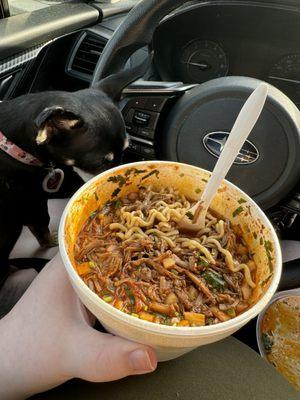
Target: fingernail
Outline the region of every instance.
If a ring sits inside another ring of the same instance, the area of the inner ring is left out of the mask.
[[[149,356],[148,352],[142,349],[138,349],[129,354],[129,359],[133,369],[137,372],[143,373],[148,372],[154,371],[155,367],[156,369],[156,364],[155,360],[151,360],[150,356]]]

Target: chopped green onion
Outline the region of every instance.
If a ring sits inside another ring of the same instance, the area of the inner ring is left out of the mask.
[[[201,189],[200,188],[196,188],[195,191],[197,194],[201,193]]]
[[[154,170],[152,171],[146,175],[142,177],[141,181],[145,180],[146,179],[155,174],[157,178],[158,178],[160,171],[156,170]]]
[[[193,220],[194,216],[192,213],[192,211],[191,213],[190,211],[186,213],[186,216],[191,220]]]
[[[108,303],[111,303],[113,301],[113,297],[108,295],[104,295],[106,296],[103,296],[103,300]]]
[[[132,167],[131,169],[129,169],[125,172],[124,176],[125,175],[127,178],[133,171]]]
[[[265,249],[271,252],[273,251],[273,246],[271,242],[269,241],[265,241],[264,243]]]
[[[171,269],[171,272],[176,275],[178,275],[178,271],[174,269]]]
[[[240,198],[238,201],[239,204],[242,204],[247,202],[244,198]]]
[[[108,179],[108,182],[118,183],[118,184],[120,188],[126,184],[126,178],[125,178],[121,175],[115,175],[117,176],[113,176]]]
[[[201,180],[206,183],[208,182],[208,180],[203,178]]]
[[[115,208],[117,209],[122,208],[123,204],[120,200],[116,200],[115,203]]]
[[[269,265],[269,268],[272,273],[273,270],[273,262],[272,264],[273,259],[272,254],[271,254],[273,250],[273,246],[271,242],[265,240],[264,243],[264,248],[265,248],[268,261]]]
[[[129,299],[131,304],[134,305],[135,303],[135,298],[134,296],[128,287],[127,288],[126,286],[125,291]]]
[[[244,208],[241,206],[237,208],[232,214],[233,217],[236,217],[237,216],[244,211]]]
[[[198,266],[206,267],[209,266],[209,262],[206,260],[201,256],[197,263]]]
[[[236,313],[234,308],[230,308],[227,310],[227,314],[232,318],[236,316]]]
[[[113,191],[112,196],[112,197],[116,197],[121,191],[121,189],[119,188],[117,188]]]
[[[97,268],[97,266],[95,262],[94,261],[90,261],[89,264],[90,267],[93,268]]]

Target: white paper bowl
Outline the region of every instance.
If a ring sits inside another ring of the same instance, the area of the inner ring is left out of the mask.
[[[161,188],[171,186],[197,200],[199,196],[199,187],[202,191],[211,173],[204,170],[184,164],[157,161],[130,164],[112,169],[101,174],[84,185],[70,200],[65,210],[61,220],[59,232],[59,244],[62,258],[72,284],[81,300],[109,332],[127,339],[151,346],[156,350],[159,361],[166,361],[180,356],[200,346],[218,341],[232,334],[261,312],[269,302],[275,292],[280,280],[282,265],[282,260],[280,246],[275,232],[266,216],[254,202],[243,192],[231,183],[224,181],[211,207],[234,223],[240,225],[251,252],[255,253],[254,258],[259,270],[256,278],[257,286],[252,297],[253,304],[251,308],[244,313],[228,321],[216,325],[200,327],[175,327],[151,323],[128,315],[101,300],[82,280],[73,265],[73,252],[74,244],[83,224],[91,213],[111,199],[112,194],[118,186],[118,183],[108,182],[109,178],[116,175],[123,175],[130,169],[146,170],[144,174],[140,173],[130,179],[130,185],[122,187],[118,196],[123,196],[137,187],[143,177],[155,170],[159,171],[159,175],[153,174],[142,180],[143,186],[154,185]],[[244,211],[234,218],[233,212],[242,205]],[[266,251],[266,243],[271,246],[271,250]],[[247,203],[240,204],[241,199],[245,199]]]

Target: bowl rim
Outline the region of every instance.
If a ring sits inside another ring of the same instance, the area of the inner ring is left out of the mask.
[[[262,335],[261,326],[262,322],[266,313],[273,304],[279,300],[286,298],[293,297],[297,296],[300,297],[300,288],[295,288],[297,289],[293,289],[282,291],[277,292],[263,310],[262,310],[258,316],[256,324],[256,337],[259,350],[261,356],[267,360],[268,360],[267,355],[265,351],[264,346],[261,339],[261,333]]]
[[[105,171],[99,174],[87,182],[71,197],[66,206],[62,215],[60,222],[58,235],[59,239],[59,249],[64,265],[73,284],[77,285],[94,304],[108,314],[115,320],[121,320],[131,326],[153,333],[161,334],[179,337],[193,336],[195,337],[215,334],[230,330],[237,329],[251,319],[258,315],[265,307],[269,302],[273,296],[279,284],[282,270],[282,256],[279,241],[274,229],[264,212],[260,208],[250,197],[235,185],[227,180],[222,181],[228,186],[233,189],[237,190],[258,213],[262,219],[264,224],[270,232],[272,237],[275,253],[275,258],[274,273],[271,284],[266,292],[257,303],[244,313],[230,320],[213,325],[197,327],[181,327],[171,326],[153,323],[137,318],[125,313],[106,303],[87,286],[80,277],[73,266],[67,253],[64,233],[67,216],[70,209],[73,204],[89,186],[108,175],[115,173],[126,168],[132,168],[142,166],[158,165],[181,166],[189,168],[196,171],[202,171],[210,174],[211,172],[202,168],[183,163],[168,161],[160,161],[153,160],[149,161],[135,162],[121,165]]]

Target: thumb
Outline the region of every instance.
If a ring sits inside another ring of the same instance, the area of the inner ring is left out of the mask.
[[[76,335],[72,336],[70,350],[68,360],[68,372],[74,377],[94,382],[106,382],[120,379],[129,375],[135,375],[153,372],[157,366],[157,360],[154,350],[148,347],[108,334],[101,333],[89,327],[86,327],[79,332],[77,327]]]

